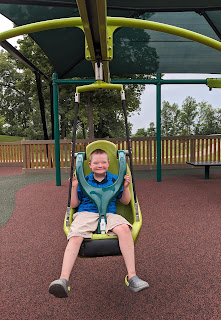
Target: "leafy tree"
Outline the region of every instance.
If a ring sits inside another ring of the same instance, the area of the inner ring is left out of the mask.
[[[161,118],[162,131],[162,135],[169,136],[174,136],[178,134],[179,133],[180,119],[180,111],[178,105],[175,103],[174,102],[171,106],[170,103],[167,101],[163,101],[162,105],[163,105],[162,109]]]
[[[219,132],[216,132],[220,134],[221,132],[221,108],[218,108],[217,111],[216,117],[217,116],[218,131]]]
[[[1,117],[3,117],[8,125],[6,131],[10,135],[22,135],[27,129],[29,125],[30,120],[31,102],[29,93],[30,89],[30,72],[22,72],[18,69],[15,61],[5,52],[1,52],[0,55],[0,107]]]
[[[137,129],[137,130],[134,136],[137,137],[147,137],[147,130],[146,132],[145,128],[141,128]]]
[[[198,112],[198,121],[196,125],[195,134],[209,135],[210,134],[220,133],[221,131],[220,118],[221,113],[221,109],[216,110],[211,105],[204,101],[198,104],[199,111]]]
[[[134,136],[137,137],[142,137],[155,136],[156,134],[156,129],[154,123],[155,122],[150,122],[149,128],[146,129],[144,128],[137,129],[137,130]]]
[[[5,132],[5,127],[4,129],[5,122],[5,118],[4,117],[0,117],[0,135],[3,135]]]
[[[154,124],[154,122],[150,122],[149,128],[147,128],[147,136],[156,136],[156,128]]]
[[[194,134],[195,130],[195,119],[198,113],[197,110],[197,104],[195,99],[189,96],[183,101],[183,102],[180,115],[181,133],[181,135],[189,135]]]

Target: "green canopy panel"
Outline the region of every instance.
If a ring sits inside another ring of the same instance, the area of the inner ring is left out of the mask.
[[[149,30],[122,27],[115,31],[113,44],[114,50],[114,58],[110,63],[110,76],[130,74],[146,74],[159,72],[164,73],[221,73],[221,52],[205,45],[180,37],[166,33]],[[114,17],[129,17],[163,23],[190,30],[204,35],[221,42],[221,5],[220,0],[200,0],[170,1],[171,5],[166,1],[126,0],[108,0],[107,5],[107,15]],[[94,77],[94,72],[91,63],[85,60],[85,39],[83,31],[78,28],[65,28],[38,32],[29,35],[39,44],[49,58],[60,78],[83,77]],[[15,1],[11,0],[9,4],[0,3],[0,13],[7,17],[18,26],[35,22],[60,18],[76,17],[80,16],[76,2],[72,0],[43,0]]]

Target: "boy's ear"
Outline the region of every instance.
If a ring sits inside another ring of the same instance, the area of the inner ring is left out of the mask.
[[[91,162],[89,160],[88,164],[91,169]]]

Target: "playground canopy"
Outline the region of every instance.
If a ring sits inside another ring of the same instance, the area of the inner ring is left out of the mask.
[[[96,49],[96,36],[99,31],[94,17],[99,15],[99,10],[104,10],[108,17],[119,17],[130,18],[165,24],[195,32],[221,42],[221,0],[175,0],[171,1],[159,0],[129,0],[85,1],[63,0],[9,0],[2,0],[0,6],[0,13],[11,20],[18,26],[48,20],[78,17],[84,18],[83,8],[80,15],[78,7],[79,3],[84,3],[89,19],[89,29],[93,29],[92,38],[95,45],[95,54],[100,44]],[[113,40],[107,47],[107,58],[111,77],[115,75],[122,76],[126,74],[147,74],[159,72],[164,73],[221,73],[221,50],[186,38],[169,33],[153,30],[123,26],[115,20],[119,27],[114,31]],[[31,33],[29,34],[43,50],[50,60],[59,78],[86,77],[94,77],[93,65],[85,52],[85,36],[83,30],[78,27],[66,27]],[[111,23],[113,26],[113,20],[107,18],[107,39],[112,36]],[[105,21],[101,22],[100,27],[105,26]],[[101,7],[106,3],[105,8]]]

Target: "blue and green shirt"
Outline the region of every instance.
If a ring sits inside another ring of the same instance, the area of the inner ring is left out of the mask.
[[[101,182],[95,180],[93,176],[93,172],[85,177],[86,181],[91,185],[99,188],[104,187],[110,186],[111,185],[115,182],[118,177],[117,175],[111,174],[111,173],[107,171],[106,176]],[[78,212],[86,211],[91,212],[98,212],[98,210],[96,206],[87,196],[82,190],[80,186],[78,184],[78,197],[81,203],[80,204],[78,208]],[[123,190],[123,186],[117,196],[113,199],[108,207],[107,212],[108,213],[116,213],[116,201],[122,197]]]

